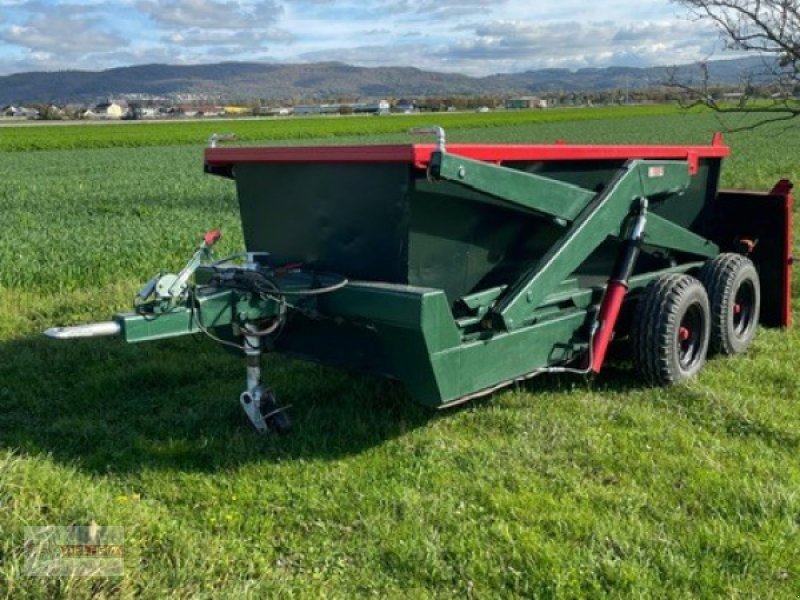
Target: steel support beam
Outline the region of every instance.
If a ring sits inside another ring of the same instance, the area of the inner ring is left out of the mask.
[[[113,320],[120,326],[122,335],[126,342],[133,343],[200,333],[204,330],[232,324],[234,317],[234,312],[237,303],[235,293],[230,290],[223,290],[200,296],[193,307],[181,305],[161,314],[120,313],[113,316]]]
[[[674,250],[709,258],[716,256],[720,251],[719,247],[712,242],[654,213],[649,213],[647,227],[643,237],[643,243],[650,246]]]
[[[525,320],[606,238],[623,236],[627,217],[635,200],[640,197],[655,201],[686,192],[690,182],[690,168],[686,161],[629,160],[604,190],[598,194],[583,188],[542,176],[439,151],[432,155],[430,169],[432,177],[454,182],[497,199],[516,209],[536,212],[561,221],[567,228],[565,233],[539,261],[501,296],[492,311],[495,320],[508,331],[522,326]],[[648,245],[708,257],[717,255],[720,249],[708,240],[651,212],[644,241]]]
[[[574,185],[538,175],[485,162],[468,159],[461,156],[438,152],[432,156],[431,167],[431,175],[436,178],[452,181],[474,190],[488,194],[505,202],[512,208],[538,212],[548,216],[566,221],[574,220],[595,195],[595,192]]]
[[[561,282],[580,266],[607,237],[622,235],[626,219],[638,197],[649,197],[680,192],[688,187],[689,177],[687,165],[682,161],[654,161],[628,160],[605,189],[591,201],[548,252],[503,295],[492,311],[496,320],[507,330],[513,330],[522,326],[527,318]]]

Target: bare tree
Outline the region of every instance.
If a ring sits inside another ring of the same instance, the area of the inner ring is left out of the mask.
[[[687,7],[695,17],[711,22],[719,31],[722,41],[728,49],[754,53],[761,58],[761,67],[747,74],[742,83],[742,93],[735,102],[730,102],[730,98],[721,100],[711,89],[707,63],[699,64],[699,77],[694,81],[676,76],[678,71],[672,71],[667,84],[683,91],[685,103],[706,105],[720,113],[756,112],[763,118],[749,127],[776,120],[787,120],[800,116],[800,103],[794,98],[800,91],[800,0],[672,0],[678,4]],[[769,101],[750,102],[756,89],[769,91]]]

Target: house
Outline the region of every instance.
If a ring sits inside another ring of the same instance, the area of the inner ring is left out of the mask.
[[[229,115],[242,115],[251,114],[253,110],[249,107],[237,106],[224,106],[224,114]]]
[[[34,119],[39,117],[39,111],[35,109],[26,107],[10,105],[2,109],[2,116],[7,117],[21,119]]]
[[[200,105],[196,106],[188,105],[177,105],[172,112],[176,115],[180,115],[191,118],[212,117],[220,116],[226,112],[226,109],[217,106],[209,105]]]
[[[414,113],[416,109],[415,101],[409,99],[403,98],[398,100],[393,110],[395,112],[403,114],[409,114]]]
[[[76,103],[68,103],[62,109],[66,118],[72,119],[76,119],[81,117],[86,110],[86,108],[84,105]]]
[[[120,119],[127,114],[128,110],[127,103],[109,100],[95,105],[94,107],[84,112],[81,118],[94,119]]]
[[[386,114],[390,113],[390,103],[385,100],[378,100],[380,101],[372,102],[354,103],[349,105],[352,109],[353,113]]]
[[[293,108],[293,115],[306,115],[321,114],[322,110],[321,105],[298,105]]]
[[[529,109],[534,108],[543,109],[548,107],[547,100],[534,96],[522,96],[524,97],[511,98],[505,101],[505,105],[506,109]]]
[[[156,118],[160,115],[158,107],[141,107],[140,112],[142,118],[147,119],[151,119]]]
[[[273,116],[287,116],[292,114],[292,108],[286,107],[261,107],[258,111],[258,115]]]
[[[390,103],[384,99],[378,101],[334,104],[300,105],[294,107],[293,114],[298,115],[351,114],[388,114],[390,111]]]
[[[336,104],[319,104],[317,105],[303,105],[295,106],[293,110],[293,115],[308,115],[331,114],[337,114],[340,109],[340,105]]]
[[[126,113],[122,118],[126,120],[130,120],[153,119],[159,117],[159,110],[157,107],[149,106],[141,106],[138,104],[130,104]]]
[[[210,105],[203,106],[197,107],[197,116],[210,117],[217,117],[227,113],[227,107],[223,109],[224,108],[216,106]]]
[[[53,119],[63,119],[66,115],[65,110],[55,104],[51,104],[46,107],[45,111],[48,118]]]

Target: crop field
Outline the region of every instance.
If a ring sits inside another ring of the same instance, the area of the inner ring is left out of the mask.
[[[231,132],[241,141],[294,140],[405,133],[409,128],[428,125],[433,117],[441,125],[449,129],[474,128],[488,128],[568,121],[607,119],[624,119],[629,117],[674,114],[681,110],[675,105],[645,105],[641,106],[616,106],[597,108],[564,108],[541,111],[505,111],[485,113],[438,113],[434,116],[424,114],[344,117],[339,116],[242,119],[220,119],[155,122],[64,122],[55,124],[35,123],[13,127],[0,127],[0,153],[27,150],[152,146],[203,143],[212,133]]]
[[[48,326],[106,319],[115,311],[128,309],[135,291],[157,271],[181,268],[204,230],[221,226],[220,256],[242,248],[234,184],[201,173],[206,124],[0,127],[0,598],[586,598],[800,598],[800,333],[761,329],[747,355],[713,361],[688,385],[659,390],[643,386],[622,358],[595,377],[545,376],[456,409],[436,412],[414,405],[398,385],[277,357],[264,359],[265,378],[290,406],[295,429],[286,437],[261,436],[252,431],[237,402],[244,385],[244,361],[204,339],[181,339],[136,346],[107,338],[58,344],[39,335]],[[486,115],[455,115],[448,140],[490,142],[707,143],[719,124],[713,115],[680,113],[668,107],[659,113],[572,111],[573,119],[476,123]],[[125,575],[117,578],[39,578],[24,575],[24,528],[88,523],[125,527]],[[723,186],[768,190],[781,176],[800,181],[800,125],[777,124],[726,136],[733,152],[723,168]],[[409,124],[450,124],[448,114],[431,119],[360,118],[329,120],[291,121],[226,123],[249,130],[240,139],[312,143],[400,143]],[[800,318],[800,285],[794,280],[794,318]],[[800,239],[795,228],[794,253],[800,256]]]

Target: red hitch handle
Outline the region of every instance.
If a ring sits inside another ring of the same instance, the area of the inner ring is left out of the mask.
[[[203,238],[205,245],[209,248],[213,246],[222,236],[221,230],[219,228],[215,228],[205,233]]]

